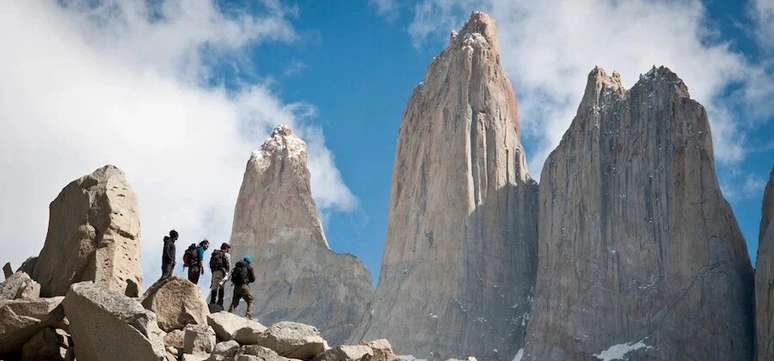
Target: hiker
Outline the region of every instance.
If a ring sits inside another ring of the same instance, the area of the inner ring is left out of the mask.
[[[188,266],[188,280],[197,285],[200,275],[204,273],[203,261],[205,252],[209,246],[209,241],[205,239],[206,240],[201,241],[198,246],[194,243],[189,246],[184,255],[184,268]]]
[[[172,277],[173,271],[174,271],[176,250],[175,242],[178,238],[178,233],[174,230],[170,230],[168,236],[164,236],[163,241],[162,264],[162,272],[161,279],[166,279]]]
[[[214,250],[210,259],[210,266],[212,278],[210,300],[210,304],[216,304],[222,307],[224,302],[224,286],[231,267],[231,257],[230,253],[231,247],[228,243],[224,242],[221,245],[219,250]]]
[[[234,286],[232,302],[229,308],[229,312],[232,312],[239,305],[240,299],[244,299],[247,302],[246,317],[251,319],[253,315],[253,307],[254,299],[249,288],[249,284],[255,282],[255,278],[253,269],[251,265],[252,258],[249,256],[245,256],[242,261],[237,262],[231,274],[231,280]]]

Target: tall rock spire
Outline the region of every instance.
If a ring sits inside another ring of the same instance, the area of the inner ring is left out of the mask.
[[[249,159],[236,205],[231,240],[235,261],[245,256],[252,256],[257,281],[251,285],[255,299],[255,317],[268,325],[281,320],[302,322],[318,327],[329,341],[336,344],[348,339],[354,327],[358,325],[370,302],[372,290],[370,273],[353,255],[335,253],[329,249],[311,192],[306,144],[287,127],[278,126],[264,144]]]
[[[432,359],[473,355],[486,360],[511,359],[522,343],[535,278],[537,186],[528,176],[524,151],[519,139],[518,109],[513,89],[501,66],[496,40],[496,25],[485,13],[475,11],[459,33],[452,33],[449,46],[430,65],[424,82],[416,87],[403,115],[393,173],[387,240],[372,316],[365,323],[361,339],[388,337],[398,352]]]
[[[757,258],[755,283],[756,291],[757,344],[757,361],[774,360],[774,168],[773,166],[764,196]]]
[[[524,360],[551,361],[609,359],[646,360],[752,360],[753,353],[752,271],[745,243],[729,205],[722,196],[715,173],[709,124],[704,108],[690,97],[686,86],[669,68],[653,68],[628,91],[623,88],[616,72],[611,77],[597,67],[590,73],[585,94],[570,128],[545,163],[540,182],[539,263],[533,316],[529,323]]]

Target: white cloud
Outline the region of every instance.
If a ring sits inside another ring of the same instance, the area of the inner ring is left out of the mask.
[[[399,4],[398,0],[369,0],[369,4],[375,7],[377,13],[391,20],[396,18],[399,13],[400,4]]]
[[[699,1],[620,1],[598,0],[569,1],[451,0],[424,0],[416,6],[414,20],[408,28],[416,44],[431,38],[446,38],[448,31],[461,26],[471,11],[479,8],[488,11],[496,20],[503,64],[517,91],[525,140],[534,145],[529,155],[531,172],[537,176],[547,155],[555,148],[573,118],[583,91],[588,72],[596,65],[621,73],[624,83],[631,86],[654,65],[667,65],[687,83],[692,96],[707,107],[712,125],[716,157],[721,163],[732,164],[745,158],[744,132],[754,125],[755,119],[741,119],[732,109],[734,105],[767,103],[760,101],[774,95],[771,74],[753,65],[743,56],[731,50],[727,43],[709,41],[713,31],[707,27],[705,10]],[[731,85],[739,85],[739,99],[732,100],[723,93]],[[759,107],[757,117],[770,116],[774,107]]]
[[[774,0],[754,0],[751,5],[754,18],[757,23],[757,33],[758,39],[763,48],[770,50],[774,50]]]
[[[122,168],[137,193],[141,210],[144,276],[146,283],[158,278],[160,238],[172,227],[181,232],[181,246],[205,237],[218,244],[229,236],[234,205],[250,150],[259,146],[271,126],[280,123],[293,124],[309,143],[314,197],[323,210],[351,210],[357,202],[342,180],[321,132],[304,119],[315,112],[309,105],[283,103],[267,85],[258,84],[230,93],[220,87],[202,87],[208,71],[200,49],[207,46],[209,56],[239,55],[240,47],[255,41],[292,41],[296,36],[281,7],[273,2],[266,2],[263,15],[223,14],[210,2],[181,0],[164,2],[161,8],[148,10],[145,1],[105,2],[109,5],[88,8],[81,2],[69,2],[65,8],[52,1],[1,1],[0,6],[0,45],[7,50],[0,58],[0,174],[0,256],[18,266],[25,257],[38,254],[45,237],[49,203],[68,182],[109,162]]]

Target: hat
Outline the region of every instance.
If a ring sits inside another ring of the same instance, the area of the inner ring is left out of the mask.
[[[250,256],[245,256],[243,259],[245,263],[250,264],[252,261],[252,257]]]

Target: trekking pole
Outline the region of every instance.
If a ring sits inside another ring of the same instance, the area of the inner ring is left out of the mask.
[[[224,287],[224,286],[229,278],[231,273],[231,271],[228,271],[224,277],[223,280],[220,281],[219,286],[220,287]]]

